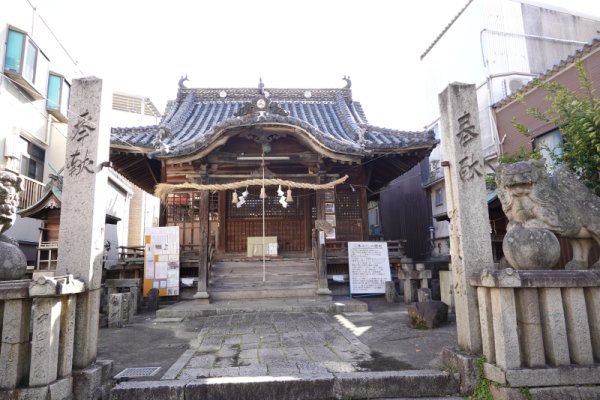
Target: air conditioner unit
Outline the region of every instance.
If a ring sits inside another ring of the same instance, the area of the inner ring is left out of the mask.
[[[19,158],[18,143],[18,138],[15,134],[10,134],[5,137],[4,146],[4,157],[9,158]]]

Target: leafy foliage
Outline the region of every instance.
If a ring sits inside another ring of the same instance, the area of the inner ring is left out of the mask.
[[[491,382],[485,377],[484,364],[486,361],[485,357],[481,357],[476,360],[477,374],[477,382],[473,394],[469,398],[469,400],[494,400],[490,390],[490,386]]]
[[[578,60],[576,64],[580,86],[580,91],[575,91],[555,82],[534,81],[534,86],[547,92],[545,99],[549,104],[549,108],[545,111],[535,108],[528,108],[527,113],[540,121],[549,123],[559,128],[563,138],[562,155],[556,157],[555,161],[566,165],[589,187],[596,193],[600,195],[600,98],[596,96],[595,90],[582,61]],[[513,125],[523,134],[529,136],[529,129],[513,117]],[[525,104],[524,96],[520,95],[520,100]]]

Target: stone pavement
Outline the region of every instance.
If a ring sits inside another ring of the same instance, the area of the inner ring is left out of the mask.
[[[413,369],[442,369],[439,354],[444,346],[456,344],[456,329],[453,322],[434,330],[415,330],[408,326],[407,306],[400,303],[389,304],[381,297],[360,299],[370,310],[366,312],[347,312],[331,310],[327,313],[315,311],[321,309],[315,304],[308,304],[305,312],[298,306],[282,308],[282,300],[246,302],[246,311],[226,315],[227,307],[218,308],[218,302],[211,306],[220,313],[203,317],[167,317],[154,318],[154,313],[137,315],[132,323],[123,328],[101,329],[99,337],[99,358],[114,360],[115,374],[127,367],[161,366],[159,373],[151,378],[136,378],[136,380],[179,379],[191,379],[204,377],[267,376],[294,376],[369,371],[395,371]],[[341,304],[356,300],[344,298],[330,302]],[[260,312],[248,312],[252,309],[260,309]],[[269,303],[274,311],[269,312]]]
[[[161,379],[181,379],[186,380],[199,378],[239,376],[290,376],[324,374],[338,372],[352,372],[363,370],[360,365],[371,360],[370,349],[348,330],[338,324],[334,316],[321,313],[283,312],[261,312],[208,317],[196,340],[191,343],[191,347]]]

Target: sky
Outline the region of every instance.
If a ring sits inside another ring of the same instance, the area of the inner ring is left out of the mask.
[[[343,76],[349,75],[352,81],[353,99],[360,101],[371,124],[395,129],[420,130],[428,123],[415,105],[421,101],[419,76],[420,64],[419,57],[434,39],[465,4],[466,0],[202,0],[30,0],[84,73],[105,79],[115,91],[149,97],[162,113],[167,101],[175,98],[179,77],[188,74],[187,87],[257,87],[260,76],[267,87],[310,88],[340,88],[344,86]],[[600,17],[600,2],[587,0],[546,0],[542,2]]]

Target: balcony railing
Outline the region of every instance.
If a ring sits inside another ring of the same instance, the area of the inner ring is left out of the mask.
[[[23,180],[24,189],[20,196],[19,203],[19,209],[24,209],[29,207],[37,202],[41,197],[44,192],[45,186],[44,184],[40,182],[24,176],[20,176],[24,179]]]

